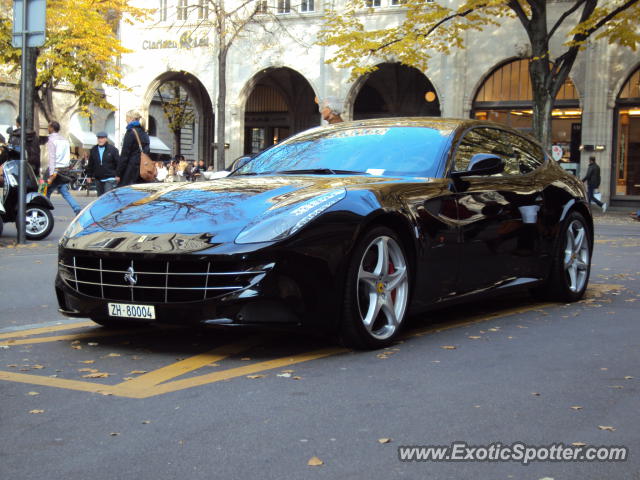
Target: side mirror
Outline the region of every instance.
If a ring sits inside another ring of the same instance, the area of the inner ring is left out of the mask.
[[[505,163],[503,159],[493,154],[488,154],[481,153],[473,155],[466,170],[462,171],[452,172],[452,176],[459,178],[463,177],[481,175],[492,175],[502,173],[505,167]]]

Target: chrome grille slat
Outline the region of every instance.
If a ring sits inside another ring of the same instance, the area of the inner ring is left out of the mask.
[[[168,303],[204,301],[249,288],[261,281],[275,264],[260,264],[245,270],[235,268],[230,264],[226,264],[227,271],[214,271],[217,263],[202,259],[167,260],[134,256],[129,258],[109,257],[74,256],[68,255],[59,260],[60,275],[67,285],[83,295],[106,300],[145,303]],[[135,276],[136,282],[131,282],[131,276]],[[136,272],[136,266],[141,270]],[[129,274],[129,279],[124,277]]]
[[[143,275],[181,275],[194,276],[211,275],[213,276],[218,275],[222,276],[227,275],[239,276],[240,275],[255,275],[263,273],[266,273],[266,270],[252,270],[249,271],[214,272],[209,273],[205,272],[195,273],[184,272],[186,273],[174,272],[141,272],[136,271],[136,274]],[[98,272],[101,270],[99,269],[83,267],[78,267],[61,263],[60,266],[67,268],[75,269],[85,271],[93,271]],[[128,272],[125,270],[115,270],[103,269],[102,272],[107,273],[119,273],[124,274]]]

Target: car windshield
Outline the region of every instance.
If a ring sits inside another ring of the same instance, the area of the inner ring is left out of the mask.
[[[263,152],[236,171],[234,175],[289,174],[366,174],[380,176],[400,176],[435,177],[439,170],[440,160],[449,141],[450,131],[424,127],[361,127],[315,131],[295,137]]]

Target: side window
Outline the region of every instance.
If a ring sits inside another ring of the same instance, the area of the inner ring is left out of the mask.
[[[514,175],[520,173],[519,165],[515,154],[508,140],[505,139],[504,132],[498,129],[481,127],[475,128],[466,133],[459,145],[455,157],[455,170],[461,171],[466,170],[473,155],[480,153],[494,154],[500,156],[505,162],[505,171],[497,176]]]
[[[517,158],[518,162],[519,173],[524,174],[530,173],[542,165],[544,161],[544,154],[542,149],[534,143],[520,136],[509,133],[507,133],[510,142]]]

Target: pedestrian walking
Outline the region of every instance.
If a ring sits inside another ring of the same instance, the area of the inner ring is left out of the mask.
[[[126,113],[126,117],[127,125],[120,154],[120,158],[116,174],[116,181],[118,186],[124,186],[144,182],[140,177],[140,164],[141,150],[146,154],[150,154],[150,142],[148,134],[144,130],[141,123],[141,114],[133,110]]]
[[[319,107],[322,119],[326,121],[330,124],[340,123],[344,121],[341,116],[342,112],[342,109],[338,102],[336,98],[331,97],[327,97],[320,102]]]
[[[70,149],[70,145],[67,139],[60,135],[60,123],[53,121],[48,124],[49,137],[48,135],[47,149],[49,165],[48,170],[49,174],[48,181],[47,197],[49,198],[56,189],[71,207],[76,215],[81,211],[81,208],[69,191],[69,184],[72,179],[69,172],[71,159]]]
[[[96,134],[97,140],[97,145],[93,146],[89,153],[86,169],[88,182],[95,181],[96,187],[97,195],[100,196],[116,187],[116,183],[117,169],[119,161],[119,153],[116,147],[108,143],[108,133],[101,131]]]
[[[596,162],[596,158],[592,155],[589,159],[589,165],[585,177],[581,180],[587,183],[588,196],[589,202],[593,202],[597,204],[602,210],[604,214],[607,209],[607,204],[602,202],[595,197],[595,191],[599,188],[601,181],[600,169]]]

